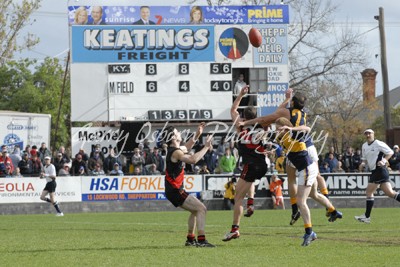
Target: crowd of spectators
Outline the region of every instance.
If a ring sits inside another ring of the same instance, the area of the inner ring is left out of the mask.
[[[0,153],[0,177],[39,177],[42,171],[45,157],[50,156],[58,176],[75,176],[134,175],[165,175],[167,147],[166,143],[150,148],[150,143],[146,140],[133,150],[133,156],[125,156],[117,152],[115,148],[110,150],[106,157],[98,144],[88,155],[82,148],[72,159],[67,153],[64,147],[60,147],[54,154],[43,142],[39,148],[27,145],[23,151],[16,145],[10,154],[6,145],[2,145]],[[215,148],[210,148],[201,160],[194,165],[185,164],[185,174],[240,174],[242,166],[238,151],[233,140],[227,141],[223,137]],[[330,147],[328,152],[319,156],[320,173],[338,173],[365,172],[369,171],[367,166],[363,164],[361,150],[349,147],[341,154],[336,152],[334,148]],[[275,153],[269,154],[266,160],[269,167],[269,172],[285,173],[286,160],[283,153],[278,148]],[[399,146],[395,145],[393,149],[394,153],[388,164],[391,171],[400,171],[400,155]],[[195,153],[203,147],[201,143],[194,146],[188,153]]]
[[[323,158],[320,154],[319,163],[320,173],[344,173],[365,172],[369,172],[367,165],[363,163],[362,151],[359,149],[354,150],[352,147],[348,147],[342,154],[336,153],[334,147],[330,147],[328,151]],[[400,171],[400,157],[399,146],[395,145],[393,148],[394,153],[389,162],[388,166],[389,170],[394,171]]]

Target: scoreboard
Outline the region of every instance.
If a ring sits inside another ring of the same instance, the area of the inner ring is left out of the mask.
[[[202,14],[202,21],[194,23],[190,20],[195,6],[149,6],[149,20],[153,22],[148,25],[138,24],[141,18],[141,6],[129,6],[124,0],[113,1],[113,6],[98,6],[99,1],[82,1],[83,6],[76,6],[77,2],[70,0],[69,11],[71,57],[71,121],[180,121],[203,120],[230,120],[230,110],[235,79],[234,75],[235,69],[248,69],[276,67],[278,71],[268,73],[283,73],[284,80],[274,79],[274,87],[262,88],[267,95],[269,88],[287,88],[287,52],[286,46],[288,17],[288,5],[270,6],[238,6],[196,7]],[[258,28],[265,38],[263,46],[257,49],[251,46],[248,39],[248,33],[252,27]],[[91,14],[94,9],[101,10],[101,21],[96,23]],[[82,12],[88,16],[86,22],[80,24],[76,19]],[[264,95],[260,95],[258,99],[269,99]],[[279,30],[271,32],[271,28]]]

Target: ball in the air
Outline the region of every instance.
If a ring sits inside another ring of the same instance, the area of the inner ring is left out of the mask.
[[[251,44],[255,47],[257,48],[261,46],[262,42],[262,36],[258,29],[254,28],[251,28],[248,34],[249,39]]]

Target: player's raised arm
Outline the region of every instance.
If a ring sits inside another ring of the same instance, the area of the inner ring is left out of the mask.
[[[201,122],[196,132],[193,137],[189,139],[189,140],[185,145],[187,149],[187,151],[190,151],[196,142],[200,137],[203,132],[203,131],[205,127],[205,122]]]
[[[291,88],[290,88],[286,90],[285,95],[285,100],[280,104],[278,108],[286,108],[287,104],[291,101],[293,93],[293,89]]]
[[[284,130],[295,131],[310,132],[311,130],[311,128],[307,126],[303,125],[299,126],[293,127],[286,126],[283,126],[279,127],[279,130]]]
[[[247,120],[242,122],[237,123],[238,126],[242,126],[259,124],[263,126],[264,127],[269,125],[275,122],[278,118],[283,117],[288,118],[290,117],[289,110],[285,108],[278,108],[274,113],[264,116],[256,118],[251,120]]]
[[[188,164],[194,164],[201,160],[208,150],[212,145],[212,141],[213,139],[212,135],[208,135],[206,139],[206,142],[204,146],[201,150],[194,154],[193,155],[185,154],[181,150],[177,150],[173,153],[172,158],[178,161],[178,160],[184,162]]]
[[[243,96],[247,94],[249,90],[249,86],[247,85],[242,88],[234,102],[233,102],[230,113],[231,113],[231,116],[233,123],[236,123],[240,121],[240,115],[237,109],[238,109],[239,106],[242,98],[243,98]]]

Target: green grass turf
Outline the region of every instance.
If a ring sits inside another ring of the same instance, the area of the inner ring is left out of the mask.
[[[218,248],[205,248],[185,247],[188,212],[179,210],[175,212],[100,213],[66,214],[63,218],[52,215],[16,215],[0,217],[0,266],[7,266],[393,266],[398,265],[400,257],[400,208],[377,208],[373,210],[371,224],[363,224],[354,220],[354,215],[361,215],[364,209],[343,209],[344,218],[334,223],[328,223],[323,209],[312,209],[313,227],[319,238],[308,247],[300,247],[304,231],[301,219],[293,226],[289,226],[290,210],[257,210],[251,218],[242,218],[240,238],[229,242],[222,242],[223,235],[231,229],[232,211],[208,211],[206,231],[209,242],[215,244]]]

